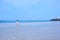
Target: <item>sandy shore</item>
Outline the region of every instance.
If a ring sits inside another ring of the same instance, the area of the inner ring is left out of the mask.
[[[25,23],[27,22],[23,23],[19,23],[18,27],[17,25],[16,27],[16,23],[0,23],[0,40],[60,40],[60,23],[50,22],[34,22],[30,23],[32,22],[28,23],[29,22]]]

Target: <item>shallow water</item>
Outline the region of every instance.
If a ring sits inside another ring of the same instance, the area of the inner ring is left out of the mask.
[[[21,22],[21,24],[20,22],[17,26],[16,23],[0,23],[0,40],[60,40],[60,22]]]

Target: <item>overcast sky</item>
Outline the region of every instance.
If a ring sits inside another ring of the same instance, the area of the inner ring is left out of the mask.
[[[15,19],[24,20],[48,20],[52,18],[60,17],[60,0],[0,0],[0,20],[17,20]]]

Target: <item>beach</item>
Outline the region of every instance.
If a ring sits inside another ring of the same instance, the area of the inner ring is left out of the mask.
[[[20,22],[17,27],[16,23],[0,23],[0,40],[60,40],[60,22]]]

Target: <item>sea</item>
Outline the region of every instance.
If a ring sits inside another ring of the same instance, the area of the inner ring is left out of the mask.
[[[60,21],[52,21],[44,20],[46,21],[42,20],[44,21],[19,21],[19,23],[16,23],[16,21],[0,21],[0,40],[60,40]]]

